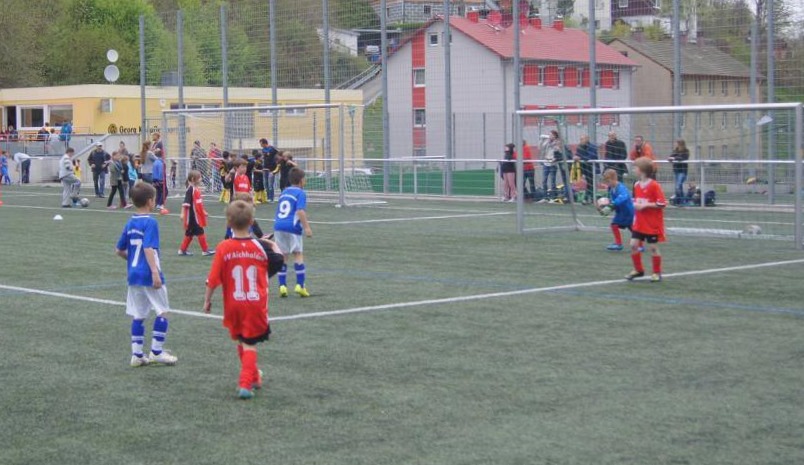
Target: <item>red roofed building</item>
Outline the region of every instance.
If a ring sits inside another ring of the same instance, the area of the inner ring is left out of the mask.
[[[507,22],[492,13],[486,21],[470,13],[468,18],[452,17],[451,79],[455,158],[499,158],[505,143],[512,141],[514,114],[513,27],[502,27]],[[435,18],[401,44],[391,55],[388,66],[391,157],[427,156],[444,156],[446,127],[443,34],[443,19]],[[521,103],[524,108],[583,108],[589,106],[589,39],[583,30],[565,29],[559,20],[553,27],[543,27],[538,19],[523,23],[521,41]],[[599,107],[618,107],[631,105],[631,78],[635,63],[614,49],[598,41],[596,45],[597,65],[597,102]],[[525,122],[524,137],[535,142],[540,134],[549,131],[543,122],[532,119]],[[600,118],[596,140],[603,141],[608,131],[624,123],[613,116]],[[589,130],[584,120],[571,119],[567,132],[571,143]]]

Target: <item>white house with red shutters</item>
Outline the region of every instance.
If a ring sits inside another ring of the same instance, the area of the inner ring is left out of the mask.
[[[480,158],[499,159],[505,143],[513,141],[515,75],[512,62],[514,53],[513,27],[504,27],[506,21],[492,14],[486,21],[471,12],[467,17],[452,17],[451,76],[454,154],[456,158]],[[435,18],[402,43],[390,56],[388,66],[389,94],[387,98],[390,120],[390,157],[446,156],[446,130],[443,31],[443,18]],[[584,108],[590,106],[589,37],[583,30],[565,29],[560,19],[551,27],[543,27],[537,18],[522,22],[520,54],[522,64],[521,87],[521,105],[525,109]],[[618,51],[598,41],[595,48],[597,68],[597,107],[630,107],[632,74],[637,65]],[[592,139],[602,142],[611,129],[622,133],[621,138],[629,137],[626,120],[605,115],[597,122],[597,132]],[[534,143],[541,134],[549,131],[551,122],[531,118],[524,122],[523,136]],[[579,118],[569,118],[565,133],[571,144],[588,131],[589,125]]]

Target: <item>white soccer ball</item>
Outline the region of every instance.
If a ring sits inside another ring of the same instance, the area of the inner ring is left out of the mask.
[[[602,208],[611,206],[611,200],[607,197],[602,197],[597,200],[597,205]]]
[[[79,202],[81,206],[81,207],[86,208],[90,205],[90,203],[89,199],[85,198],[81,198]]]

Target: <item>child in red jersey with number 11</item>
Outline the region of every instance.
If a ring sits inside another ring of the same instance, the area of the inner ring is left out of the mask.
[[[635,218],[632,228],[631,255],[634,266],[634,270],[625,277],[630,281],[645,275],[640,248],[646,243],[652,255],[652,282],[660,282],[662,278],[662,258],[658,248],[658,243],[665,241],[665,233],[663,212],[666,205],[665,197],[661,187],[657,181],[651,178],[655,175],[655,167],[651,159],[644,157],[637,159],[634,164],[638,180],[634,187],[634,196]]]
[[[224,241],[218,245],[213,263],[208,276],[204,307],[204,312],[209,313],[211,309],[211,299],[215,289],[220,286],[223,288],[224,310],[223,326],[229,330],[231,338],[237,342],[237,348],[241,363],[241,369],[238,386],[238,394],[241,399],[251,399],[254,395],[254,390],[262,387],[262,374],[257,365],[257,344],[268,340],[271,332],[268,317],[268,279],[279,271],[283,265],[284,259],[278,247],[271,241],[253,239],[250,229],[254,221],[254,206],[243,201],[236,200],[228,206],[226,213],[228,226],[233,230],[233,238]]]

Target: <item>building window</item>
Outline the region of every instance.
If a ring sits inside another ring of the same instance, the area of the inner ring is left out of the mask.
[[[724,80],[722,81],[721,82],[721,89],[723,97],[728,95],[728,81]]]
[[[578,68],[576,72],[577,76],[576,78],[577,80],[577,87],[583,87],[584,69],[582,68]]]
[[[432,46],[437,46],[439,43],[439,34],[435,33],[431,33],[430,35],[429,33],[429,45]]]
[[[386,18],[391,18],[391,8],[389,7],[387,8],[386,9]]]
[[[563,67],[558,67],[558,81],[557,85],[562,88],[565,84],[565,68]]]
[[[34,128],[38,129],[44,126],[45,120],[45,106],[31,106],[29,107],[20,107],[20,117],[17,123],[19,129],[34,129]]]
[[[735,94],[736,96],[740,96],[741,94],[741,82],[737,81],[733,84],[735,84]]]
[[[595,79],[594,86],[598,88],[602,85],[601,84],[602,78],[601,80],[602,74],[602,70],[596,70],[595,76],[594,79]]]
[[[542,86],[546,85],[545,84],[545,77],[546,73],[545,68],[544,66],[539,66],[538,69],[538,78],[537,85]]]
[[[657,9],[661,9],[662,2],[660,1],[662,0],[654,0],[654,8]]]
[[[285,111],[285,115],[288,116],[293,116],[297,117],[301,116],[305,116],[307,112],[307,108],[287,108]]]
[[[735,128],[740,128],[742,125],[742,118],[740,113],[735,113],[734,116],[734,124]]]
[[[425,69],[413,69],[413,83],[414,87],[425,87]]]
[[[629,3],[628,0],[618,0],[618,6],[621,8],[627,8]]]
[[[728,153],[728,145],[722,145],[722,159],[726,160],[727,159],[729,158]]]
[[[702,82],[701,78],[695,78],[695,95],[701,95],[702,93]]]
[[[680,92],[682,96],[686,95],[687,89],[687,81],[682,79],[681,86],[681,90]]]
[[[49,113],[48,122],[50,122],[52,127],[61,126],[64,124],[73,120],[73,109],[72,105],[53,105],[49,107]]]
[[[713,79],[709,79],[708,82],[708,92],[710,96],[714,96],[715,92],[715,82]]]
[[[426,127],[426,113],[425,109],[414,109],[414,127],[418,128],[422,128]]]
[[[715,146],[713,145],[709,145],[708,148],[708,159],[710,159],[710,160],[715,158]]]
[[[685,128],[686,126],[686,113],[680,113],[679,116],[679,123],[681,128]]]
[[[620,89],[620,72],[618,71],[613,71],[612,80],[612,89]]]
[[[713,112],[709,112],[708,115],[709,123],[709,127],[712,128],[714,127],[715,123],[715,113]]]
[[[722,114],[721,123],[721,127],[722,129],[726,129],[728,122],[728,114],[727,112],[723,112]]]
[[[428,5],[424,5],[423,8],[424,15],[430,16],[432,13],[432,6]]]

